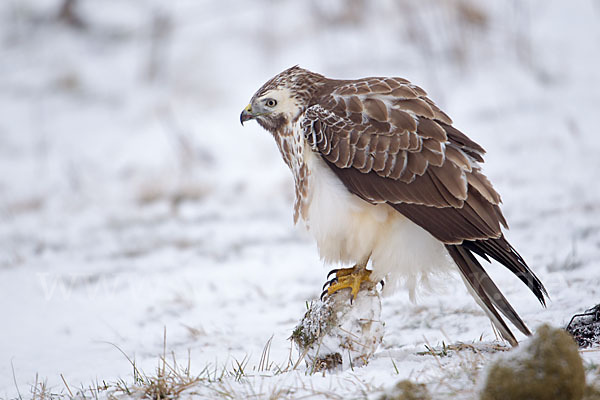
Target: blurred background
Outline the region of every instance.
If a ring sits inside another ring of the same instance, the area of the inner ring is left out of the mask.
[[[114,343],[143,359],[160,349],[165,325],[176,349],[196,348],[208,358],[261,347],[274,331],[282,341],[303,312],[305,300],[316,297],[326,273],[313,245],[301,231],[292,227],[292,181],[271,137],[255,124],[239,125],[239,114],[255,91],[270,77],[295,64],[333,78],[349,79],[367,76],[401,76],[424,88],[433,100],[453,118],[455,125],[488,150],[485,169],[504,199],[511,240],[544,279],[560,312],[539,315],[535,303],[506,277],[525,315],[558,323],[587,303],[573,294],[582,291],[574,282],[587,282],[586,294],[595,295],[600,244],[600,163],[597,121],[600,105],[600,1],[527,0],[495,1],[455,0],[320,1],[82,0],[5,0],[0,3],[0,310],[4,327],[0,336],[0,394],[14,392],[13,376],[25,388],[37,373],[55,383],[62,371],[75,382],[124,374],[131,368],[106,342]],[[454,335],[479,335],[463,325]],[[424,326],[415,326],[417,338],[421,340]],[[404,292],[392,304],[407,302]],[[390,335],[388,347],[401,340]]]

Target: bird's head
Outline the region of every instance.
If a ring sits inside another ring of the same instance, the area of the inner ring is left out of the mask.
[[[318,88],[318,84],[324,77],[296,66],[280,73],[265,83],[253,96],[247,107],[241,112],[240,119],[241,123],[254,119],[265,129],[273,133],[277,132],[283,127],[296,120],[300,114],[310,105],[313,95]]]
[[[301,111],[303,107],[294,97],[290,89],[286,87],[273,87],[266,90],[259,90],[252,98],[249,104],[242,112],[240,116],[241,123],[254,119],[265,129],[271,132],[277,131],[282,127],[294,119]]]

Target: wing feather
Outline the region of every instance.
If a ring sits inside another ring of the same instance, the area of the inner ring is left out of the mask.
[[[430,118],[434,118],[434,114],[433,111],[427,102],[419,98],[415,98],[411,99],[400,99],[394,101],[394,106],[402,110],[410,111],[416,115],[422,117]]]
[[[390,109],[390,121],[393,125],[401,130],[414,131],[418,128],[417,127],[415,119],[408,113],[404,111],[394,108]]]
[[[377,121],[384,122],[388,122],[388,114],[387,107],[380,99],[374,99],[368,98],[363,101],[366,111],[369,116]]]
[[[431,119],[419,117],[418,122],[418,131],[421,136],[425,138],[431,138],[437,141],[442,143],[447,141],[447,137],[446,132],[438,123]]]

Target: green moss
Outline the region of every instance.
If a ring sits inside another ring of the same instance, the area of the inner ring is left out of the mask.
[[[381,396],[379,400],[431,400],[431,397],[428,392],[425,385],[421,384],[417,384],[412,382],[408,380],[403,380],[398,382],[395,386],[390,392],[385,394]]]
[[[585,374],[582,360],[578,352],[578,348],[570,335],[564,331],[544,325],[540,327],[533,338],[521,348],[514,350],[518,353],[500,359],[491,365],[481,396],[481,400],[578,400],[583,398],[585,387]]]
[[[293,341],[303,350],[310,347],[329,331],[337,322],[334,314],[332,311],[330,303],[316,302],[318,303],[312,303],[299,324],[294,329],[290,337],[291,340]]]
[[[297,325],[293,331],[290,338],[300,346],[304,348],[311,346],[315,342],[316,338],[314,334],[310,334],[312,333],[306,329],[301,325]]]

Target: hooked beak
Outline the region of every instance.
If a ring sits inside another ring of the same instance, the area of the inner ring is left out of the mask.
[[[240,121],[243,127],[244,122],[250,120],[254,118],[255,116],[252,112],[251,104],[248,104],[246,108],[244,109],[240,115]]]

